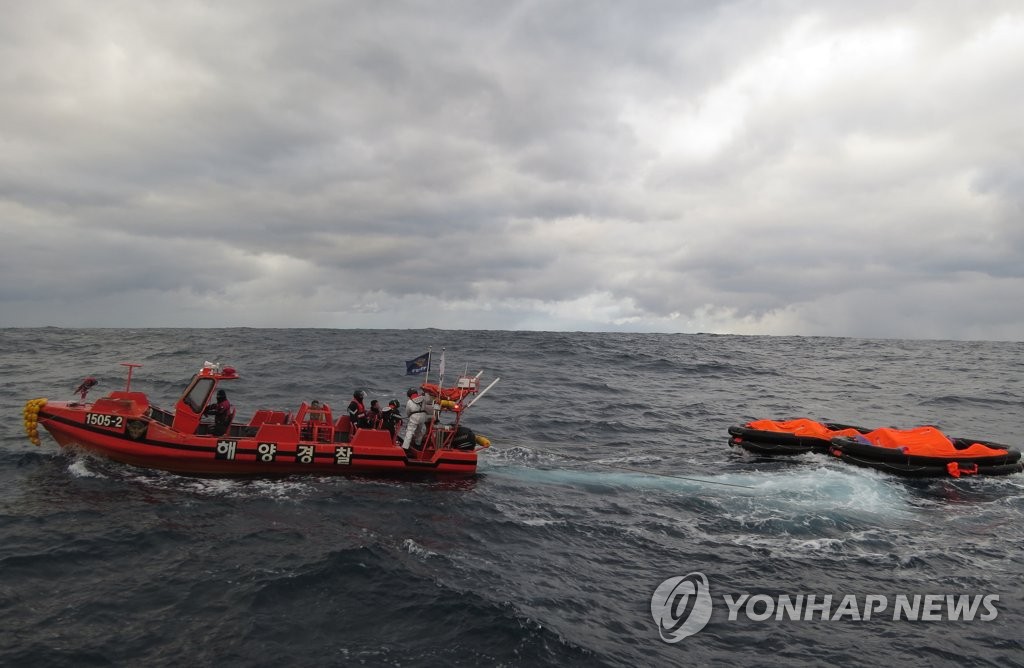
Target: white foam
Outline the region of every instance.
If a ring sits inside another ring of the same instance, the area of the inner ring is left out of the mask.
[[[89,468],[89,459],[86,455],[76,454],[68,467],[69,473],[78,478],[105,478],[106,476]]]
[[[497,464],[501,462],[547,462],[564,461],[564,458],[557,455],[553,455],[545,452],[540,452],[530,448],[522,447],[500,448],[499,449],[493,448],[486,449],[480,452],[479,459],[480,462],[489,462]]]
[[[431,551],[416,543],[412,538],[403,540],[402,547],[410,554],[424,560],[437,556],[437,553]]]
[[[501,513],[502,517],[515,523],[527,526],[544,526],[557,523],[557,520],[539,515],[531,508],[526,508],[497,502],[493,502],[494,508]]]
[[[584,486],[593,485],[627,488],[678,488],[695,489],[708,480],[712,480],[712,476],[689,479],[682,477],[660,475],[656,472],[647,473],[609,470],[610,471],[594,471],[566,468],[539,468],[507,464],[494,468],[484,467],[488,474],[506,475],[541,484],[564,484]]]
[[[630,456],[614,458],[601,459],[595,460],[595,463],[604,465],[627,464],[633,465],[638,464],[648,464],[663,461],[662,457],[650,455],[640,455],[636,456]]]
[[[894,521],[904,522],[915,518],[918,511],[911,502],[909,491],[902,481],[873,471],[851,468],[840,464],[835,466],[801,467],[786,470],[687,477],[615,471],[595,471],[568,469],[550,469],[505,465],[487,473],[501,477],[509,476],[529,485],[565,485],[583,487],[605,486],[612,489],[654,491],[655,496],[643,499],[646,504],[674,503],[673,497],[710,504],[721,518],[756,531],[792,531],[797,535],[810,534],[809,539],[824,526],[850,523],[890,524]],[[524,523],[540,523],[536,517],[523,517],[521,511],[514,515],[515,520]],[[807,544],[806,550],[837,549],[837,545]]]
[[[837,538],[819,538],[795,543],[793,547],[795,552],[820,553],[838,554],[844,552],[845,541]]]

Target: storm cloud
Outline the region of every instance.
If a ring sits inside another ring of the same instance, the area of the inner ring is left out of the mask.
[[[1018,3],[762,2],[440,2],[434,3],[266,2],[53,2],[8,4],[0,31],[0,225],[0,326],[254,326],[657,331],[1024,340],[1024,12]]]

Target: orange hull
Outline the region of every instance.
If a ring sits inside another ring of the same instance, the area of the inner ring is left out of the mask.
[[[83,402],[50,402],[45,399],[31,399],[24,408],[25,429],[31,441],[39,446],[39,427],[45,428],[62,447],[80,448],[126,464],[184,474],[218,476],[282,476],[294,474],[425,473],[472,476],[477,470],[477,440],[487,443],[459,424],[461,407],[454,411],[454,424],[442,424],[440,417],[443,407],[436,407],[419,449],[406,454],[388,429],[351,427],[347,413],[335,420],[328,404],[302,402],[295,414],[274,410],[258,410],[247,424],[233,424],[233,408],[227,422],[212,426],[201,421],[220,383],[239,379],[235,369],[208,363],[193,377],[171,412],[151,405],[145,393],[130,391],[131,370],[140,365],[127,363],[129,375],[125,390],[115,391],[89,404],[84,401],[88,386],[80,386]],[[223,433],[211,433],[218,425]]]
[[[476,472],[477,455],[475,451],[428,448],[408,458],[386,430],[362,429],[352,435],[318,434],[299,423],[240,426],[222,436],[182,434],[153,418],[151,411],[115,413],[96,411],[97,404],[72,404],[50,401],[38,411],[38,422],[62,447],[77,447],[126,464],[184,474],[226,476],[426,472],[468,475]]]
[[[114,391],[92,403],[85,403],[85,395],[97,381],[90,377],[78,387],[83,402],[51,402],[38,398],[25,404],[25,430],[33,444],[39,445],[39,426],[47,430],[61,447],[78,448],[130,465],[195,475],[262,475],[380,473],[438,473],[467,476],[476,472],[477,448],[486,448],[490,443],[460,424],[463,407],[450,402],[436,402],[420,443],[422,448],[408,453],[399,447],[394,434],[400,433],[400,415],[392,413],[387,417],[395,433],[383,428],[352,428],[347,414],[335,419],[329,406],[320,402],[301,403],[295,414],[265,409],[257,411],[247,424],[234,423],[234,408],[218,413],[213,426],[203,422],[220,383],[239,380],[238,371],[207,362],[188,383],[171,412],[152,406],[144,393],[131,390],[131,372],[140,365],[125,362],[129,376],[124,390]],[[440,422],[445,410],[455,417],[451,425]],[[476,393],[475,377],[469,387],[467,393]]]

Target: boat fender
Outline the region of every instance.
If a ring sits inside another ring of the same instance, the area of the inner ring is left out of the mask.
[[[477,434],[476,433],[475,438],[475,443],[482,448],[486,448],[490,447],[491,443],[487,437]]]
[[[47,403],[47,399],[43,398],[37,398],[27,402],[23,410],[23,421],[25,430],[30,442],[37,446],[41,445],[38,432],[38,414],[40,409]]]

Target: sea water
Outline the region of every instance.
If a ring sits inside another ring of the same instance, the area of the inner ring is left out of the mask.
[[[581,665],[1023,665],[1024,477],[906,480],[815,454],[786,458],[757,457],[728,446],[727,427],[757,418],[801,417],[871,426],[935,425],[952,434],[1021,446],[1020,417],[1024,412],[1024,343],[688,335],[439,331],[68,329],[0,329],[1,403],[6,420],[0,439],[0,666],[150,665]],[[37,448],[25,438],[20,409],[34,396],[66,401],[86,375],[101,380],[91,397],[125,386],[124,361],[139,362],[131,386],[169,410],[192,374],[207,360],[233,365],[242,377],[227,388],[242,419],[258,408],[295,409],[301,401],[325,400],[339,411],[357,388],[385,403],[424,379],[405,376],[404,360],[444,348],[449,382],[463,372],[501,381],[465,414],[465,423],[491,440],[474,478],[405,481],[392,478],[307,476],[275,480],[194,478],[135,468],[60,449],[46,433]],[[664,581],[707,581],[703,604],[664,608],[655,595]],[[708,621],[685,638],[672,637],[690,609],[708,611]]]

